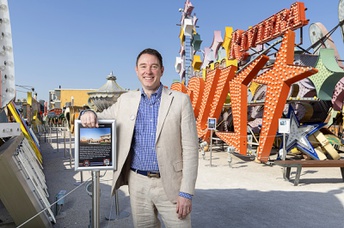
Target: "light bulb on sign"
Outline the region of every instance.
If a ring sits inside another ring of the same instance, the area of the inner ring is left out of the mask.
[[[7,18],[0,18],[0,24],[9,24],[9,19]]]
[[[13,66],[13,62],[11,61],[4,61],[4,65],[9,66]]]
[[[10,46],[5,46],[4,44],[3,49],[5,51],[10,51],[8,52],[12,51],[12,47]]]
[[[7,5],[3,4],[0,5],[0,10],[7,10],[8,9]]]
[[[9,33],[2,32],[1,35],[1,39],[6,39],[11,38],[11,34]]]

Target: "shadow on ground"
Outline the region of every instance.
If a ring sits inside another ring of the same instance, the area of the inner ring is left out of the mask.
[[[277,227],[281,228],[286,227],[308,227],[312,228],[317,227],[330,227],[343,228],[344,220],[344,212],[342,204],[336,197],[337,194],[343,194],[344,189],[333,191],[326,193],[292,191],[269,191],[265,192],[253,190],[239,189],[213,189],[211,190],[197,190],[193,202],[193,212],[192,219],[194,227],[253,227],[257,228],[270,227]]]

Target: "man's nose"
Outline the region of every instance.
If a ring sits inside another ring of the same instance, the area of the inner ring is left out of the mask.
[[[146,73],[151,74],[152,72],[152,67],[147,67],[146,69]]]

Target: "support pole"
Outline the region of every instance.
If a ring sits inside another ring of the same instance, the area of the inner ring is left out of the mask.
[[[100,171],[98,170],[96,171],[92,171],[92,182],[93,180],[92,189],[92,228],[99,228],[100,222],[100,209],[99,211],[100,205]]]
[[[58,137],[59,131],[57,127],[56,130],[56,142],[57,148],[57,152],[59,152],[59,141]]]
[[[282,160],[284,161],[286,158],[286,145],[285,147],[286,139],[286,133],[283,133],[283,149]],[[284,167],[283,170],[283,176],[285,180],[287,180],[286,173],[286,167]]]
[[[69,156],[70,154],[69,160],[70,164],[70,168],[72,168],[72,156],[73,158],[72,153],[72,139],[71,135],[72,135],[71,131],[69,131]]]
[[[66,158],[66,129],[63,128],[63,132],[64,142],[64,158]]]
[[[118,193],[116,189],[115,191],[115,195],[114,193],[115,199],[115,214],[112,213],[112,210],[110,210],[110,213],[108,217],[104,217],[108,220],[115,220],[124,218],[129,216],[131,214],[128,212],[124,211],[120,212],[119,206]]]
[[[211,130],[210,133],[210,166],[212,166],[212,144],[213,130]]]

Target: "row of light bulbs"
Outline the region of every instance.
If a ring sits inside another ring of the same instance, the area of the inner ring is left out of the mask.
[[[15,95],[15,90],[14,63],[12,41],[11,28],[8,4],[7,0],[0,0],[0,72],[1,76],[0,99],[0,107],[1,109],[7,105],[10,101],[14,99]]]

